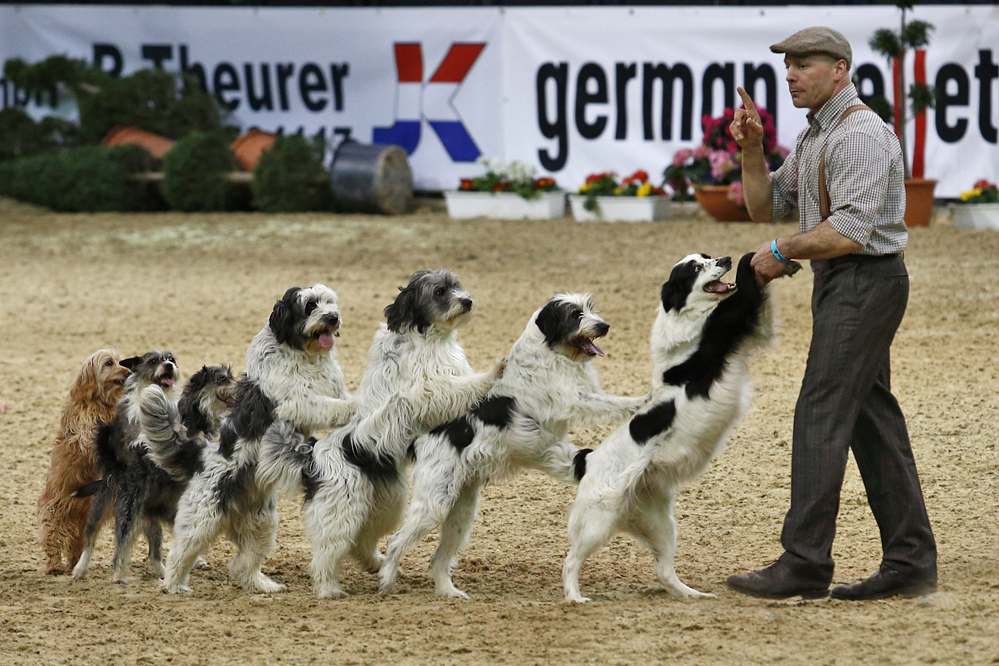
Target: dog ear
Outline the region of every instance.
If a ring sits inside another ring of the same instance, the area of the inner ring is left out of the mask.
[[[120,361],[120,365],[127,368],[131,371],[134,371],[136,367],[142,363],[143,357],[141,356],[135,356],[133,357],[127,358]]]
[[[685,306],[689,289],[686,281],[674,280],[672,279],[663,284],[661,292],[661,300],[664,311],[668,312],[673,309],[680,310]]]
[[[546,344],[550,345],[567,340],[571,333],[576,330],[575,322],[570,322],[569,313],[570,304],[552,298],[539,312],[534,322],[545,337]]]
[[[268,324],[278,343],[284,344],[294,339],[296,332],[294,326],[297,295],[301,288],[293,287],[286,291],[283,297],[276,302],[269,318]]]
[[[672,309],[681,310],[685,305],[697,276],[694,263],[688,261],[679,263],[673,267],[667,282],[663,284],[661,292],[661,301],[664,311],[668,312]]]
[[[409,286],[400,289],[400,293],[392,303],[385,307],[384,312],[389,330],[398,333],[402,333],[408,328],[414,328],[422,334],[429,326],[429,322],[420,310],[417,290],[412,285],[412,280]]]

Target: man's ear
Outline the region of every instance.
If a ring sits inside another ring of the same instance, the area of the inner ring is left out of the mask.
[[[849,67],[845,59],[839,59],[834,65],[834,76],[837,81],[841,80],[844,77],[849,77]]]

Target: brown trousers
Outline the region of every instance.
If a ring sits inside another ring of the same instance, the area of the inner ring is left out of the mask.
[[[890,389],[890,347],[906,308],[910,284],[902,256],[868,257],[849,255],[834,259],[812,261],[814,284],[812,300],[813,333],[804,377],[795,411],[792,453],[791,505],[785,519],[781,540],[786,552],[781,559],[808,577],[831,582],[833,571],[832,546],[848,452],[852,450],[866,489],[867,498],[880,531],[884,563],[903,574],[921,579],[936,578],[936,547],[925,506],[903,414]]]

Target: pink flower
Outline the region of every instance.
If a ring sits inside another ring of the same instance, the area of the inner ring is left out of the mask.
[[[701,145],[694,149],[692,154],[694,158],[698,160],[707,158],[713,151],[709,146],[705,145]]]
[[[725,175],[735,167],[730,155],[725,151],[713,151],[709,156],[709,160],[711,167],[712,176],[716,181],[720,181]]]
[[[683,166],[686,162],[692,155],[692,151],[689,149],[682,149],[675,152],[671,163],[675,166]]]
[[[742,182],[737,180],[730,185],[729,196],[738,206],[745,206],[745,197]]]

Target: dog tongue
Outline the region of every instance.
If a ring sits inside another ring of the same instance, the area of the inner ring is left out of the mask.
[[[325,349],[329,349],[333,347],[334,343],[333,336],[328,333],[323,333],[318,338],[320,345]]]
[[[604,351],[599,347],[591,341],[586,344],[586,348],[593,353],[602,357],[606,356],[605,355]]]
[[[730,290],[731,286],[728,284],[719,280],[708,283],[709,284],[705,285],[704,290],[709,292],[716,293],[724,293]]]
[[[168,388],[173,386],[175,382],[174,383],[174,379],[170,378],[164,378],[160,380],[160,383],[168,387]]]

